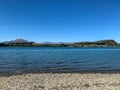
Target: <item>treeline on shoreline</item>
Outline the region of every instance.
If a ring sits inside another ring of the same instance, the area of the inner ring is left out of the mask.
[[[0,43],[1,48],[2,47],[10,46],[14,47],[17,46],[21,46],[36,47],[120,47],[120,43],[119,45],[116,41],[112,40],[102,40],[91,42],[82,42],[68,43],[40,43],[30,42],[26,40],[22,39],[17,39],[13,41],[4,42]]]

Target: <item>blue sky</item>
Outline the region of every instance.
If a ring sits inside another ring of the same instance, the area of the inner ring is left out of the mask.
[[[114,39],[119,42],[120,42],[120,1],[118,0],[0,0],[0,41],[12,40],[18,38],[22,38],[38,42],[50,41],[55,42],[61,42],[61,41],[65,42],[86,41],[92,41],[104,39]]]

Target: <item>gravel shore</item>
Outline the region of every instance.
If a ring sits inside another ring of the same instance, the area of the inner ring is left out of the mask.
[[[120,74],[93,74],[88,73],[84,74],[76,73],[66,73],[51,74],[53,73],[49,74],[44,73],[42,74],[24,74],[20,75],[4,76],[0,76],[0,90],[120,90]]]

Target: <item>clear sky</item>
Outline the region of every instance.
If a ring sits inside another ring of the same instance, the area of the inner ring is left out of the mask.
[[[46,41],[59,42],[63,41],[64,42],[85,41],[92,41],[104,39],[114,39],[119,42],[120,42],[120,0],[0,0],[0,41],[12,40],[17,38],[21,38],[33,41],[42,42]]]

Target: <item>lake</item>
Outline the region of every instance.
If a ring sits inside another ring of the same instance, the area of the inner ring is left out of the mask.
[[[34,73],[53,72],[58,72],[56,73],[63,72],[101,72],[108,71],[106,72],[115,71],[120,71],[120,48],[80,48],[62,47],[0,47],[0,74],[7,73]]]

